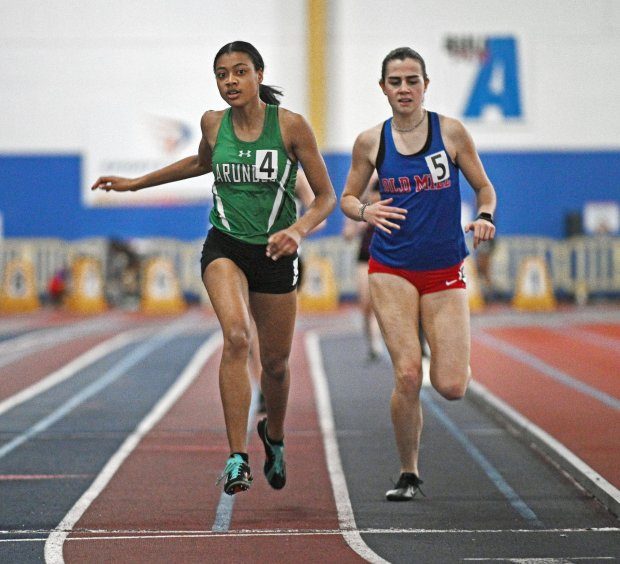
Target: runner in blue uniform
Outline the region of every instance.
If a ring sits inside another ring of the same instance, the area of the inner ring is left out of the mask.
[[[495,191],[485,172],[471,137],[461,122],[426,110],[423,104],[429,80],[423,58],[411,48],[403,47],[390,52],[383,61],[380,85],[392,109],[392,117],[359,135],[354,145],[351,166],[341,201],[341,208],[348,217],[371,224],[376,228],[370,249],[369,276],[372,303],[393,364],[395,383],[391,399],[391,414],[400,461],[400,476],[394,488],[385,494],[389,501],[413,500],[421,483],[418,464],[422,416],[419,394],[422,382],[421,349],[418,337],[418,322],[420,318],[431,352],[430,378],[433,386],[446,399],[455,400],[464,396],[470,376],[470,324],[463,261],[468,253],[460,220],[459,170],[476,192],[478,216],[464,228],[474,234],[474,246],[495,236],[493,217],[496,204]],[[381,199],[375,203],[359,201],[375,169],[379,175]]]

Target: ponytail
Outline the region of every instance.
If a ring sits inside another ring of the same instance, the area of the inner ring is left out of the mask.
[[[259,96],[261,100],[267,104],[279,106],[280,104],[280,98],[283,94],[283,92],[280,88],[268,85],[260,84],[259,87]]]

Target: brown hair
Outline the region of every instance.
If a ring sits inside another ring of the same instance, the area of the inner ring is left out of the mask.
[[[381,78],[381,82],[385,82],[387,66],[390,61],[395,60],[405,60],[406,58],[410,58],[419,62],[421,66],[424,81],[428,80],[425,62],[421,55],[414,50],[408,47],[400,47],[393,50],[384,58],[382,65]]]

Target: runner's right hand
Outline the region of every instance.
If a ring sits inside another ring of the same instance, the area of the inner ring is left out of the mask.
[[[137,190],[133,181],[135,180],[126,178],[114,176],[105,176],[97,179],[91,188],[91,190],[102,190],[107,192],[112,191],[120,192]]]

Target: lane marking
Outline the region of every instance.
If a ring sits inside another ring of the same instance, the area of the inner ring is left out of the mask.
[[[193,452],[208,453],[212,452],[223,453],[228,453],[229,451],[228,447],[223,445],[164,445],[150,444],[141,446],[141,451],[168,452]]]
[[[88,536],[70,536],[65,542],[82,541],[121,540],[136,540],[168,538],[173,539],[196,538],[238,538],[294,536],[342,536],[342,529],[244,529],[218,533],[207,530],[194,530],[190,531],[178,530],[127,530],[73,529],[67,532],[76,535],[90,535]],[[523,529],[410,529],[395,529],[368,528],[358,530],[358,534],[379,535],[439,535],[454,534],[458,535],[485,534],[497,535],[506,534],[516,535],[539,534],[551,535],[587,533],[588,535],[599,533],[620,533],[620,528],[539,529],[535,530]],[[36,529],[15,531],[11,530],[0,531],[0,535],[47,535],[52,531]],[[45,542],[46,538],[26,538],[0,539],[0,543],[25,542]]]
[[[590,330],[575,327],[551,329],[552,331],[566,337],[574,339],[576,338],[580,341],[609,350],[617,355],[620,355],[620,340],[609,337]]]
[[[499,351],[521,363],[528,365],[533,368],[559,382],[597,400],[611,408],[616,410],[620,410],[620,400],[613,397],[574,378],[562,371],[546,363],[537,357],[520,348],[516,347],[505,342],[486,333],[481,332],[476,334],[474,338],[484,344]]]
[[[209,529],[156,529],[72,528],[64,532],[70,532],[74,534],[135,535],[144,535],[159,534],[183,536],[188,535],[207,535],[215,537],[228,536],[255,536],[279,534],[333,534],[338,535],[342,533],[342,529],[302,528],[247,529],[235,529],[222,534],[215,534]],[[381,528],[370,527],[357,529],[359,533],[368,534],[472,534],[478,533],[485,534],[537,534],[588,533],[615,533],[620,532],[620,527],[587,527],[531,529],[527,528],[505,529],[500,529],[420,528]],[[61,529],[55,528],[53,529],[10,529],[0,530],[0,535],[19,534],[29,535],[34,534],[48,535]]]
[[[609,509],[615,516],[620,516],[620,491],[563,445],[529,420],[494,395],[478,382],[472,380],[469,385],[468,396],[484,408],[491,411],[521,431],[531,440],[557,465],[583,486]],[[347,320],[347,326],[339,327],[321,331],[322,336],[328,334],[335,337],[349,337],[352,333],[351,326]],[[423,357],[422,362],[424,375],[423,386],[431,386],[428,377],[428,370],[425,364],[429,360]],[[548,325],[556,325],[560,322],[564,325],[575,320],[571,318],[563,319]],[[496,323],[498,327],[512,326],[503,318],[502,324]],[[597,322],[601,319],[579,319],[580,322]],[[480,333],[474,333],[473,338],[477,338]],[[521,322],[521,315],[514,320]],[[616,321],[615,317],[610,321]]]
[[[0,459],[31,439],[43,432],[67,415],[86,401],[100,392],[125,374],[134,366],[156,349],[172,339],[181,331],[181,327],[177,324],[161,332],[135,349],[97,379],[78,392],[48,415],[36,423],[27,430],[0,447]]]
[[[615,515],[620,516],[620,490],[613,485],[561,443],[495,395],[479,382],[471,381],[469,385],[468,397],[482,407],[515,428],[550,458],[552,462],[561,468],[593,495]]]
[[[150,329],[134,329],[117,335],[97,345],[59,369],[51,373],[43,379],[0,402],[0,415],[27,401],[63,381],[73,376],[78,372],[118,349],[137,340],[148,333]]]
[[[566,327],[570,325],[597,324],[605,323],[618,324],[620,320],[620,311],[608,308],[597,308],[591,307],[578,310],[548,312],[543,315],[536,312],[528,313],[523,311],[516,314],[513,310],[509,309],[483,315],[472,316],[472,329],[486,328],[527,327]]]
[[[314,331],[308,331],[305,338],[306,355],[310,365],[310,371],[314,388],[320,426],[323,438],[326,461],[336,505],[340,530],[345,540],[350,547],[363,558],[372,563],[388,563],[368,547],[363,540],[357,528],[340,457],[329,391],[321,353],[319,337]]]
[[[467,452],[478,464],[500,492],[504,495],[510,504],[523,518],[534,526],[542,528],[543,525],[534,512],[517,493],[506,481],[497,469],[467,437],[461,430],[445,413],[435,402],[426,390],[422,390],[421,397],[425,405],[438,419],[455,439],[464,447]]]
[[[109,460],[91,485],[69,511],[55,529],[51,532],[46,541],[44,550],[45,562],[49,564],[63,564],[63,545],[75,524],[104,489],[129,455],[133,452],[142,439],[164,416],[178,400],[195,379],[204,365],[212,354],[218,349],[222,342],[222,334],[218,331],[208,339],[197,351],[179,377]]]
[[[231,521],[236,494],[231,496],[222,491],[218,504],[212,529],[213,532],[226,532],[229,530]],[[254,427],[255,417],[258,409],[259,395],[258,385],[253,385],[253,389],[248,417],[248,423],[246,433],[248,438]],[[257,478],[253,475],[255,480]]]
[[[0,481],[19,481],[42,480],[56,480],[79,479],[93,478],[93,474],[57,474],[59,475],[45,474],[38,475],[32,474],[9,474],[7,475],[0,475]]]
[[[107,319],[96,318],[98,319],[84,321],[67,326],[51,327],[27,333],[13,339],[3,341],[0,345],[0,368],[17,361],[26,356],[64,342],[109,330],[117,315],[111,318],[108,314]]]
[[[463,558],[464,561],[468,561],[485,562],[489,561],[500,562],[505,562],[517,564],[569,564],[573,561],[586,560],[616,560],[614,556],[569,556],[565,557],[542,557],[520,558],[514,557],[486,558],[482,557],[476,558]]]

